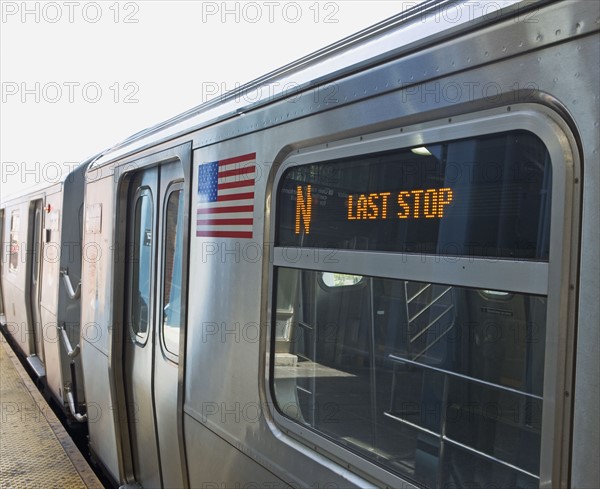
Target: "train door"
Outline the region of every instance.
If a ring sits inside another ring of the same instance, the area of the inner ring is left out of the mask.
[[[35,200],[30,205],[30,222],[31,222],[29,243],[31,247],[30,259],[31,259],[29,276],[29,305],[35,342],[35,353],[43,366],[44,360],[44,350],[43,331],[40,307],[42,260],[41,260],[43,216],[43,205],[42,200]],[[36,368],[36,372],[40,373],[44,370]]]
[[[179,374],[181,325],[185,324],[186,264],[188,232],[186,228],[189,214],[189,193],[184,175],[189,156],[189,150],[184,157],[159,158],[155,166],[137,173],[130,181],[128,200],[128,215],[127,246],[129,261],[127,275],[126,325],[129,333],[125,342],[124,377],[134,478],[144,487],[183,487],[185,474],[178,421],[181,407],[178,407],[181,383]]]
[[[128,410],[129,428],[132,446],[132,455],[136,480],[146,487],[160,487],[158,448],[154,425],[154,405],[152,397],[153,345],[153,299],[154,261],[156,242],[156,205],[158,178],[158,167],[137,174],[131,183],[128,209],[130,209],[127,250],[131,253],[128,274],[128,294],[126,308],[127,319],[126,324],[130,336],[125,343],[125,386]]]

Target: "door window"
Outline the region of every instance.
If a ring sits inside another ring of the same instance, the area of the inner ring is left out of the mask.
[[[130,328],[137,341],[143,342],[147,339],[151,307],[151,300],[153,233],[152,227],[153,221],[153,213],[152,198],[150,190],[146,188],[141,191],[135,203],[132,251],[131,264],[131,297]]]
[[[179,353],[179,337],[181,322],[182,271],[183,247],[183,190],[179,188],[169,192],[165,209],[165,220],[163,241],[164,245],[163,299],[162,339],[165,350],[176,357]]]
[[[9,260],[9,270],[15,273],[18,269],[19,261],[19,235],[20,219],[18,211],[13,211],[11,215],[10,237]]]

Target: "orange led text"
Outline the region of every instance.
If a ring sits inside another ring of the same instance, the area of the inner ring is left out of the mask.
[[[312,213],[312,204],[311,185],[306,185],[306,197],[301,186],[297,186],[296,199],[295,229],[295,234],[300,234],[301,224],[303,224],[305,234],[310,234],[310,228]]]
[[[436,189],[418,189],[401,191],[393,198],[391,192],[384,192],[365,194],[361,194],[357,196],[350,195],[347,199],[347,220],[367,220],[388,219],[388,217],[396,217],[400,219],[443,218],[445,209],[453,200],[453,192],[451,188],[440,188]],[[298,225],[298,210],[297,212],[297,227]],[[393,205],[397,210],[393,209]]]
[[[348,204],[347,208],[348,212],[348,220],[379,219],[387,219],[388,211],[388,198],[391,193],[389,192],[384,192],[380,193],[373,193],[366,195],[362,194],[356,198],[356,202],[351,194],[348,198]]]
[[[415,218],[413,219],[426,218],[440,218],[444,217],[444,208],[453,201],[453,193],[451,188],[441,188],[439,189],[426,189],[428,190],[419,189],[399,192],[397,199],[399,210],[397,214],[399,219]]]

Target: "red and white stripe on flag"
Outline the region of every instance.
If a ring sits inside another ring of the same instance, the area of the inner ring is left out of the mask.
[[[252,238],[253,234],[254,200],[254,194],[256,174],[256,153],[250,153],[241,156],[200,164],[198,176],[198,197],[196,231],[196,236],[203,237],[246,238]]]

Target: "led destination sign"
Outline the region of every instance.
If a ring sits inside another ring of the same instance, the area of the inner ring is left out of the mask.
[[[540,139],[525,130],[502,133],[428,145],[420,152],[401,149],[289,167],[277,186],[277,221],[276,246],[331,248],[435,254],[506,257],[544,260],[548,258],[552,177],[552,168],[548,152]]]
[[[404,190],[397,192],[380,192],[347,196],[346,204],[347,212],[345,216],[339,215],[340,220],[344,218],[348,221],[375,220],[400,219],[439,219],[444,217],[444,209],[453,202],[454,194],[450,187],[440,188]],[[305,234],[310,234],[311,219],[318,219],[318,207],[313,215],[312,185],[298,185],[296,189],[295,234],[300,234],[302,229]]]

